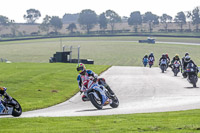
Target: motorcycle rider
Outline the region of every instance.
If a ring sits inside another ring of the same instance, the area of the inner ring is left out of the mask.
[[[176,54],[174,58],[173,56],[173,58],[170,65],[168,65],[172,68],[173,65],[175,61],[177,61],[181,64],[179,65],[182,65],[178,54]],[[182,70],[182,69],[181,68],[181,70]]]
[[[148,55],[146,53],[143,58],[143,61],[146,57],[148,60]]]
[[[155,58],[153,54],[153,52],[151,52],[148,57],[149,60],[152,56],[153,58],[153,62],[155,59]]]
[[[167,66],[168,68],[170,61],[170,59],[167,52],[165,55],[167,59]]]
[[[165,60],[167,60],[167,58],[165,54],[163,53],[161,58],[159,60],[159,66],[160,64],[162,59]]]
[[[197,74],[199,71],[197,65],[191,60],[189,55],[187,55],[184,57],[183,68],[183,73],[182,74],[185,79],[187,76],[185,72],[186,68],[189,63],[193,63],[195,65],[193,66],[197,68]]]
[[[182,64],[184,64],[185,58],[186,56],[189,56],[189,53],[188,52],[185,53],[185,56],[182,58]],[[183,67],[183,66],[182,66]],[[182,69],[183,69],[183,68]]]
[[[12,97],[7,94],[6,92],[7,88],[3,87],[0,87],[0,97],[4,96],[8,101],[8,103],[12,101]],[[2,102],[4,104],[5,104],[3,100]]]
[[[90,75],[91,76],[94,78],[94,82],[98,82],[98,84],[102,85],[109,91],[111,95],[114,95],[114,93],[108,85],[103,78],[99,78],[98,80],[98,75],[96,74],[91,70],[87,70],[84,64],[83,63],[79,63],[77,66],[77,71],[79,72],[79,76],[78,74],[77,79],[79,87],[81,94],[84,90],[85,91],[83,86],[83,82],[89,79]],[[88,100],[87,99],[87,98],[84,94],[82,97],[83,102],[84,101]]]
[[[146,53],[145,56],[144,56],[142,61],[144,65],[146,63],[147,65],[148,61],[148,55]]]

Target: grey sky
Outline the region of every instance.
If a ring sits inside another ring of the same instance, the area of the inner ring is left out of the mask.
[[[23,20],[23,15],[26,14],[26,10],[33,8],[38,10],[41,12],[42,16],[37,22],[41,22],[45,15],[54,16],[59,16],[61,19],[65,13],[78,13],[82,11],[80,10],[86,9],[90,9],[95,11],[98,15],[103,12],[104,12],[109,9],[113,10],[119,14],[121,16],[125,16],[129,17],[131,12],[135,11],[139,11],[143,14],[148,11],[150,11],[155,14],[160,16],[164,13],[165,13],[172,16],[173,17],[180,11],[190,11],[194,9],[195,7],[200,6],[200,0],[47,0],[31,0],[33,1],[27,0],[2,0],[1,2],[0,15],[6,16],[10,19],[14,19],[17,22],[25,22],[24,18]]]

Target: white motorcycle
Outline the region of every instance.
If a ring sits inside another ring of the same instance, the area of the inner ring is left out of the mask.
[[[180,72],[180,68],[181,64],[178,62],[180,61],[174,61],[172,68],[173,73],[174,71],[174,76],[178,76],[176,75]]]
[[[167,66],[167,60],[165,59],[161,59],[160,63],[160,67],[163,74],[164,72],[165,70],[166,72]]]
[[[102,109],[103,107],[104,106],[109,105],[113,108],[117,108],[119,105],[119,101],[117,97],[115,96],[117,95],[112,95],[103,85],[99,85],[96,80],[95,82],[93,77],[90,77],[89,79],[83,82],[82,90],[85,90],[83,91],[85,96],[86,96],[86,99],[83,101],[91,101],[92,104],[98,109]]]

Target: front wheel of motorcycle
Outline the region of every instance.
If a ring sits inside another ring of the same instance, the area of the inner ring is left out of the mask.
[[[119,105],[119,101],[117,97],[115,95],[112,99],[112,104],[109,105],[113,108],[117,108]]]
[[[193,88],[196,88],[196,83],[193,83]]]
[[[88,95],[89,98],[91,102],[96,108],[100,110],[101,109],[103,108],[102,102],[96,99],[94,95],[92,93]]]
[[[13,98],[12,101],[13,99],[16,103],[16,104],[13,108],[12,116],[13,115],[15,117],[19,117],[22,113],[22,109],[20,105],[17,100]]]

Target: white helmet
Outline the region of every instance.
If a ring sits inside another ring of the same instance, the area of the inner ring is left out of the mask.
[[[190,60],[190,56],[188,54],[185,58],[185,62],[189,62]]]

